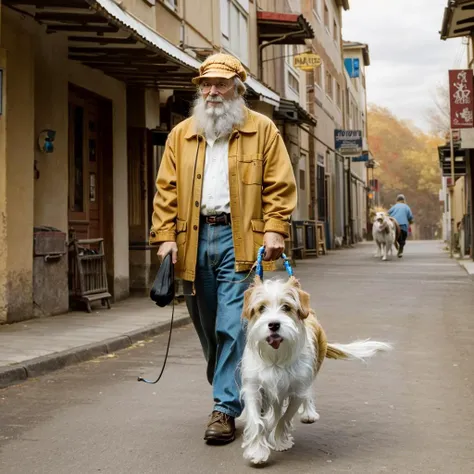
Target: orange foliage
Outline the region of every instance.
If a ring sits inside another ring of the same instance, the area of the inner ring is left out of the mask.
[[[381,166],[375,170],[375,176],[381,184],[381,204],[386,207],[390,207],[395,201],[397,194],[403,193],[415,216],[416,223],[427,239],[433,234],[433,226],[438,226],[441,215],[438,193],[441,185],[441,177],[440,173],[437,147],[443,142],[439,137],[423,133],[409,122],[398,119],[388,109],[376,106],[370,106],[368,115],[369,137],[369,147],[374,158]]]

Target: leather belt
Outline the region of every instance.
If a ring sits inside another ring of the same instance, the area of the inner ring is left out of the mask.
[[[206,223],[212,225],[231,225],[231,214],[222,213],[221,214],[215,215],[205,216],[201,216],[201,217],[205,222]]]

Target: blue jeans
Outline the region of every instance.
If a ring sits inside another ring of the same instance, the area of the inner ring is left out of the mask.
[[[210,225],[202,222],[199,238],[195,285],[196,296],[186,296],[186,303],[202,346],[207,363],[207,379],[213,387],[214,409],[234,417],[240,416],[242,409],[240,398],[240,363],[242,358],[245,342],[244,326],[241,317],[243,306],[243,294],[251,282],[251,276],[242,282],[234,283],[247,277],[247,273],[236,273],[234,269],[235,259],[231,227],[227,225]]]

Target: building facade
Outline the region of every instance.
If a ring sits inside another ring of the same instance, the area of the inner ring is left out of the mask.
[[[467,255],[474,259],[474,215],[473,210],[474,196],[473,177],[472,172],[474,164],[474,128],[454,131],[454,181],[452,183],[450,143],[448,139],[445,145],[439,148],[440,165],[443,177],[442,188],[440,195],[444,207],[443,220],[443,237],[451,242],[451,222],[454,228],[454,241],[456,249],[462,256]],[[464,37],[468,39],[467,45],[468,69],[474,69],[474,20],[471,13],[474,6],[474,0],[450,0],[445,8],[441,27],[441,40]],[[449,190],[453,185],[453,194],[451,199]]]
[[[66,241],[104,238],[108,288],[115,299],[126,298],[130,291],[148,289],[156,270],[156,250],[147,246],[155,178],[167,132],[187,115],[195,93],[191,80],[196,74],[202,59],[213,51],[226,50],[238,56],[250,71],[248,100],[254,108],[271,116],[281,97],[256,79],[258,68],[256,48],[249,46],[257,43],[256,4],[248,1],[194,1],[74,0],[49,2],[1,0],[0,61],[2,92],[0,123],[0,205],[2,220],[0,235],[0,322],[11,322],[68,311],[72,282],[68,272],[67,255],[41,255],[36,268],[37,232],[51,230],[64,234]],[[48,289],[56,303],[53,308],[43,304],[44,281],[54,281],[54,287]],[[50,275],[46,280],[39,277],[41,261],[49,263],[42,271]],[[202,15],[204,2],[209,15]]]
[[[345,122],[348,129],[362,131],[363,155],[367,160],[371,159],[368,146],[367,107],[366,69],[370,64],[369,45],[355,42],[343,41],[344,68],[346,88]],[[351,165],[351,216],[353,240],[357,242],[366,238],[368,231],[367,225],[368,219],[368,167],[369,161],[353,161]]]
[[[296,245],[306,247],[307,255],[317,255],[315,226],[307,223],[321,223],[329,247],[334,246],[335,236],[347,237],[350,228],[349,193],[357,203],[359,190],[348,191],[354,181],[347,161],[334,151],[334,129],[347,127],[346,99],[347,79],[343,64],[342,11],[349,8],[347,0],[199,0],[56,0],[52,2],[0,0],[0,218],[0,324],[67,312],[74,299],[76,280],[73,261],[68,257],[68,242],[104,239],[107,287],[115,301],[126,297],[132,292],[145,292],[151,287],[158,263],[155,249],[148,242],[156,175],[169,131],[189,114],[196,92],[191,82],[204,58],[220,50],[238,56],[248,71],[248,106],[272,118],[284,137],[298,184],[299,198],[293,221],[301,224],[286,249],[293,254]],[[322,57],[322,66],[307,74],[293,67],[293,56],[308,50]],[[98,255],[86,241],[80,255]],[[363,228],[357,204],[355,228]],[[50,247],[40,245],[45,234],[53,237],[45,240]],[[57,251],[62,238],[65,249]],[[93,282],[93,273],[83,277]],[[355,167],[354,176],[363,179]]]

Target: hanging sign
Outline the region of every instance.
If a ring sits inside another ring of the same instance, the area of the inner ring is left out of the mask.
[[[321,60],[320,56],[312,53],[303,53],[296,55],[293,59],[293,66],[298,69],[305,71],[312,71],[315,67],[319,67],[321,64]]]
[[[465,70],[449,70],[449,82],[451,129],[474,128],[474,102],[473,91],[474,87],[473,78],[473,71],[469,69]]]

